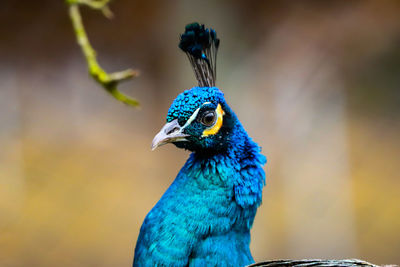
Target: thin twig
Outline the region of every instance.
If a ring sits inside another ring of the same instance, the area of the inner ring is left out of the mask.
[[[85,5],[97,10],[101,10],[105,16],[109,18],[113,15],[107,5],[111,0],[65,0],[69,6],[69,14],[78,43],[86,59],[90,75],[110,93],[116,99],[126,104],[137,107],[139,106],[139,102],[135,99],[128,97],[117,89],[118,84],[121,82],[132,78],[138,76],[138,72],[134,70],[130,69],[125,70],[109,74],[103,69],[102,69],[97,60],[95,51],[91,45],[87,36],[82,20],[79,8],[79,5]]]

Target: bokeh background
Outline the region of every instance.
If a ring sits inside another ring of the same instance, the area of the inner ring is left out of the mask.
[[[121,90],[141,100],[141,111],[125,106],[107,95],[87,74],[86,64],[76,43],[63,0],[22,1],[2,0],[0,7],[0,266],[130,266],[135,243],[143,218],[164,192],[188,157],[188,153],[169,145],[151,153],[150,143],[165,121],[167,109],[178,93],[197,84],[186,57],[176,46],[186,23],[198,21],[215,28],[221,38],[217,83],[249,133],[262,147],[268,158],[267,179],[262,205],[258,212],[252,232],[252,251],[256,260],[287,258],[360,258],[379,264],[400,262],[400,1],[144,1],[114,0],[111,5],[115,18],[107,21],[99,12],[83,8],[82,13],[91,42],[98,52],[101,65],[110,72],[130,67],[139,69],[143,75],[133,81],[122,84]]]

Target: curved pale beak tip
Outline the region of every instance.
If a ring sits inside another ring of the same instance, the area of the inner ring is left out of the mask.
[[[154,138],[151,145],[151,150],[153,151],[158,147],[162,145],[168,138],[168,136],[163,132],[163,128]]]
[[[164,125],[160,131],[154,138],[151,145],[151,150],[153,151],[158,147],[169,143],[183,141],[188,141],[185,137],[189,136],[183,133],[182,134],[182,129],[178,123],[177,119],[175,120],[170,122]]]
[[[151,145],[151,151],[154,151],[159,145],[157,142],[156,143],[154,138]]]

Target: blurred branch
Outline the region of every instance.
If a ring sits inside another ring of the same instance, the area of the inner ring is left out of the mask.
[[[108,74],[99,64],[96,57],[96,52],[91,45],[87,36],[82,20],[79,8],[79,5],[85,5],[93,9],[100,10],[107,18],[111,18],[113,15],[107,4],[112,0],[66,0],[66,2],[69,6],[69,15],[72,22],[77,41],[82,50],[87,62],[90,75],[110,93],[116,99],[126,104],[137,107],[139,106],[139,102],[135,99],[128,97],[117,89],[118,84],[121,82],[132,78],[138,76],[138,72],[130,69]]]

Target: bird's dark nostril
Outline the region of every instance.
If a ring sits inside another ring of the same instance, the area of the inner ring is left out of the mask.
[[[174,128],[167,132],[167,135],[171,134],[180,130],[179,129],[178,127],[174,127]]]

